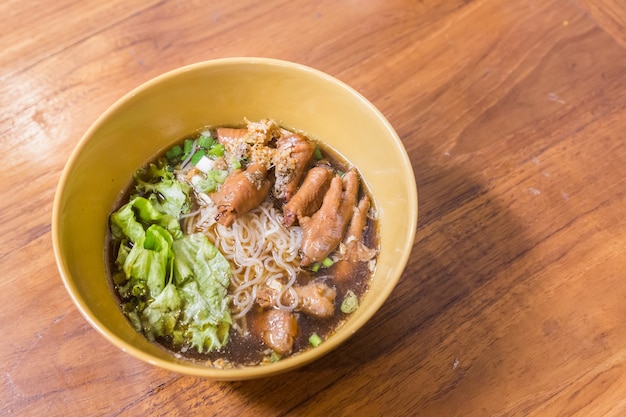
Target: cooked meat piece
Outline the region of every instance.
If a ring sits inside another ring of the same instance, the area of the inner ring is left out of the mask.
[[[229,157],[239,160],[249,157],[250,151],[250,145],[245,140],[248,130],[244,128],[234,128],[220,127],[216,129],[217,139],[219,143],[223,144]]]
[[[317,317],[324,318],[332,317],[334,313],[336,293],[335,288],[331,287],[324,283],[320,282],[312,282],[303,286],[293,287],[298,297],[298,305],[297,310],[302,311],[303,313]]]
[[[339,176],[335,176],[332,180],[329,188],[324,197],[322,205],[319,210],[310,217],[303,217],[298,220],[302,229],[302,239],[301,244],[302,258],[301,265],[306,266],[322,260],[332,251],[341,240],[344,228],[339,209],[342,199],[342,182]]]
[[[279,354],[285,355],[290,353],[293,347],[294,342],[298,334],[298,323],[293,313],[285,310],[272,309],[261,312],[256,323],[260,335],[265,344]]]
[[[236,128],[220,127],[216,129],[218,143],[219,142],[224,145],[229,158],[238,160],[247,159],[252,162],[257,162],[265,165],[267,170],[271,167],[275,156],[276,150],[266,145],[273,140],[281,136],[282,131],[275,121],[264,119],[258,122],[248,122],[247,128]]]
[[[276,167],[275,171],[276,179],[274,189],[274,193],[277,198],[289,201],[295,193],[305,172],[308,167],[313,155],[315,149],[315,145],[303,136],[292,132],[287,132],[276,141],[277,151],[277,155],[288,155],[288,157],[280,157],[275,160]]]
[[[302,286],[295,286],[293,287],[298,299],[296,310],[311,316],[322,318],[333,317],[335,306],[334,302],[337,294],[336,289],[322,282],[314,281]],[[264,308],[276,307],[279,294],[276,290],[266,287],[257,290],[256,300],[257,304]],[[286,292],[282,297],[283,305],[287,305],[291,304],[293,297],[290,292]]]
[[[354,271],[361,267],[359,263],[367,262],[376,256],[377,250],[373,248],[368,248],[362,241],[362,234],[365,229],[370,205],[370,201],[367,196],[363,196],[354,212],[343,242],[341,259],[335,263],[333,276],[336,283],[342,283],[350,281],[352,276],[354,275]]]
[[[264,119],[257,122],[248,122],[246,128],[236,128],[220,127],[216,129],[217,137],[218,141],[228,147],[228,145],[238,142],[244,142],[252,145],[257,144],[266,144],[273,139],[281,136],[281,130],[275,121]]]
[[[322,203],[323,198],[328,188],[333,177],[333,173],[330,169],[323,167],[314,167],[307,172],[306,176],[297,192],[283,207],[283,224],[288,227],[294,224],[297,218],[305,216],[309,216],[319,209]]]
[[[352,217],[344,239],[344,244],[349,245],[355,241],[360,241],[364,230],[366,225],[368,212],[370,207],[370,201],[367,196],[363,196],[359,202],[358,206],[357,206],[352,215]]]
[[[220,127],[216,129],[217,138],[218,142],[223,144],[226,148],[227,147],[232,144],[241,140],[245,137],[248,132],[247,128],[236,128]]]
[[[323,260],[338,246],[342,239],[355,205],[358,193],[359,179],[356,170],[351,169],[344,175],[343,180],[337,176],[332,179],[331,184],[324,197],[322,207],[310,217],[302,217],[299,221],[303,232],[301,245],[302,257],[301,266],[307,266]]]
[[[225,226],[230,227],[236,218],[245,213],[258,206],[267,196],[271,187],[271,182],[266,178],[267,172],[265,168],[262,164],[250,164],[245,171],[239,170],[232,173],[225,181],[218,191],[210,196],[218,207],[218,212],[216,219],[219,223]]]
[[[256,122],[247,121],[247,130],[248,132],[246,140],[248,143],[259,144],[266,144],[274,139],[279,138],[282,134],[282,130],[274,120],[266,119],[261,119],[260,121]]]
[[[265,309],[275,306],[275,298],[277,294],[277,291],[271,288],[267,287],[260,287],[256,292],[256,297],[255,302],[261,307]]]
[[[367,218],[370,206],[370,201],[368,197],[364,195],[359,202],[358,206],[354,212],[344,239],[345,252],[341,258],[348,260],[365,262],[371,260],[376,254],[377,250],[373,248],[368,248],[361,239],[366,226]]]

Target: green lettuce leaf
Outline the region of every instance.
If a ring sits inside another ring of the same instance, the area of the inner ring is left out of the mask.
[[[189,199],[189,193],[190,189],[189,185],[176,180],[173,173],[168,170],[166,165],[160,167],[151,163],[145,172],[140,172],[135,175],[136,187],[138,191],[149,195],[149,199],[155,208],[161,212],[177,218],[182,214],[188,213],[190,208]],[[147,176],[148,180],[142,179],[142,176]],[[156,179],[160,179],[156,182],[152,182]]]
[[[140,196],[136,196],[117,211],[111,215],[111,228],[113,236],[119,239],[127,237],[134,243],[145,235],[145,228],[151,225],[156,224],[163,227],[169,231],[174,238],[182,236],[182,232],[180,228],[180,224],[177,217],[162,212],[149,200]]]
[[[127,238],[133,243],[137,241],[145,235],[145,230],[143,226],[136,218],[135,212],[133,209],[134,204],[136,203],[136,199],[133,199],[111,215],[110,222],[112,235],[116,238],[120,240]]]
[[[133,287],[141,286],[144,283],[150,297],[157,297],[161,292],[165,286],[168,269],[168,263],[171,257],[171,249],[173,241],[171,234],[165,229],[158,225],[151,225],[145,232],[144,236],[140,238],[134,245],[126,257],[123,266],[123,270]],[[133,295],[143,295],[140,290],[132,291]]]
[[[116,282],[117,291],[124,301],[123,310],[133,326],[152,340],[158,337],[168,337],[177,345],[187,344],[200,352],[219,349],[227,343],[231,322],[227,289],[230,283],[231,272],[229,263],[205,235],[199,233],[188,236],[183,235],[178,217],[189,209],[189,187],[175,180],[173,174],[166,169],[151,165],[142,175],[143,179],[136,176],[138,195],[133,196],[128,203],[111,215],[110,224],[112,234],[119,244],[116,262],[125,277],[119,277]]]
[[[184,306],[181,320],[188,325],[188,331],[191,335],[192,345],[201,352],[205,349],[210,350],[218,349],[226,344],[231,321],[227,291],[230,281],[231,272],[228,262],[220,252],[210,242],[206,236],[201,233],[197,233],[174,241],[172,249],[175,255],[174,262],[174,279],[178,286]]]
[[[181,311],[182,302],[176,287],[170,282],[156,298],[152,302],[147,305],[141,313],[141,321],[144,332],[150,340],[154,340],[154,336],[162,336],[171,335],[174,333]]]

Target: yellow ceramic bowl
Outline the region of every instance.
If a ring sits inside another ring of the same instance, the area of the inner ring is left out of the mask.
[[[357,92],[335,78],[313,69],[289,62],[260,58],[229,58],[198,63],[169,72],[142,85],[119,100],[100,117],[83,136],[70,158],[60,180],[54,203],[52,226],[54,251],[63,282],[78,308],[91,325],[113,344],[137,358],[171,371],[221,380],[236,380],[256,378],[290,370],[310,362],[334,349],[352,335],[370,319],[388,297],[403,272],[412,248],[417,220],[417,194],[414,175],[407,153],[393,128],[378,110]],[[375,199],[380,218],[380,255],[369,293],[344,326],[317,348],[266,366],[232,369],[216,369],[178,359],[148,341],[133,329],[121,312],[108,281],[104,248],[109,215],[121,193],[129,184],[134,171],[174,142],[203,126],[242,122],[244,117],[250,120],[270,118],[287,127],[297,129],[332,146],[360,170]]]

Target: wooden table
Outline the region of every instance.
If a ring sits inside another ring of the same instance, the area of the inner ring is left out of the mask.
[[[626,416],[626,55],[626,6],[622,0],[462,0],[178,1],[10,0],[0,3],[0,167],[0,312],[0,414],[25,416],[152,415],[357,416]],[[268,379],[245,382],[217,382],[173,374],[137,360],[105,341],[78,312],[63,286],[54,261],[51,242],[51,208],[57,182],[66,161],[85,129],[117,98],[152,77],[185,64],[227,56],[263,56],[291,60],[323,70],[359,90],[386,115],[402,139],[411,158],[419,191],[419,224],[411,258],[395,292],[367,326],[332,354],[299,370]]]

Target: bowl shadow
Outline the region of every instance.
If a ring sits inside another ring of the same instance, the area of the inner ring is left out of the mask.
[[[493,194],[485,181],[464,170],[461,164],[450,163],[427,144],[409,151],[417,180],[420,206],[417,235],[408,264],[398,284],[387,301],[364,327],[334,351],[301,369],[271,378],[234,383],[234,391],[248,401],[257,403],[269,415],[286,415],[296,407],[318,414],[331,413],[339,407],[363,412],[376,401],[367,399],[369,382],[373,379],[391,389],[398,384],[404,384],[402,398],[424,409],[442,393],[430,392],[421,385],[406,386],[405,381],[410,378],[417,381],[435,372],[439,361],[456,369],[455,358],[450,355],[452,346],[466,346],[476,342],[477,329],[467,325],[468,319],[478,324],[500,298],[503,292],[524,281],[529,274],[501,274],[533,247],[525,236],[521,222]],[[451,390],[466,369],[462,367],[441,384]]]

